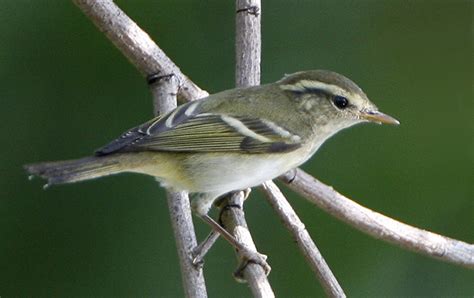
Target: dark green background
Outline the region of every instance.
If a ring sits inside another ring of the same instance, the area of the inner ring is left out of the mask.
[[[74,185],[55,187],[43,192],[39,179],[29,182],[20,166],[28,162],[73,158],[87,155],[128,128],[145,121],[152,116],[151,97],[143,78],[70,1],[2,1],[0,5],[0,134],[1,138],[0,185],[0,295],[67,296],[182,296],[180,274],[163,191],[152,178],[135,175],[122,175]],[[356,81],[382,110],[399,118],[402,124],[398,127],[363,125],[344,131],[329,141],[304,168],[322,180],[365,206],[410,224],[468,242],[474,242],[473,199],[474,191],[473,26],[473,1],[320,1],[263,1],[262,33],[263,37],[262,82],[271,82],[292,71],[321,68],[339,71]],[[473,271],[412,253],[366,236],[333,218],[286,189],[289,198],[347,293],[351,296],[473,296]],[[116,1],[199,86],[211,92],[232,88],[234,71],[234,1]],[[298,249],[267,203],[255,190],[246,205],[247,218],[259,250],[268,255],[273,269],[270,280],[278,296],[322,296],[322,290]],[[205,274],[210,297],[251,296],[247,286],[235,283],[231,275],[236,266],[236,260],[228,244],[221,240],[206,259]],[[199,237],[203,239],[209,228],[196,220]]]

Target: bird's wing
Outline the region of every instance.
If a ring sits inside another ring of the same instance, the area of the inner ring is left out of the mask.
[[[160,118],[156,118],[130,130],[117,139],[97,151],[96,155],[104,155],[119,152],[154,151],[189,152],[231,152],[254,153],[272,153],[293,151],[301,146],[301,138],[297,135],[271,121],[243,116],[215,113],[198,113],[196,107],[191,104],[187,104]]]

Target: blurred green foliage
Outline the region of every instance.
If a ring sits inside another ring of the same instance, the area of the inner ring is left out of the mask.
[[[0,87],[1,115],[0,221],[0,296],[182,296],[180,273],[163,192],[150,177],[123,175],[75,185],[54,187],[43,192],[39,180],[29,182],[20,166],[28,162],[73,158],[87,155],[128,128],[152,117],[151,98],[144,80],[114,47],[71,2],[47,0],[2,0],[1,4]],[[263,49],[262,82],[270,82],[297,70],[324,68],[341,72],[356,81],[382,110],[399,118],[403,124],[399,127],[361,126],[342,132],[330,140],[304,168],[322,180],[363,205],[413,225],[469,242],[474,242],[474,186],[473,1],[373,1],[292,1],[263,1]],[[334,219],[287,190],[290,200],[349,296],[473,296],[474,275],[472,271],[415,254],[371,238]],[[212,93],[233,87],[234,57],[234,1],[123,1],[116,1],[198,85]],[[260,251],[268,255],[273,269],[269,279],[279,297],[321,296],[323,292],[289,235],[257,190],[246,204],[248,221]],[[205,273],[210,297],[232,297],[251,296],[247,286],[234,283],[231,274],[236,265],[232,249],[221,240],[206,258]],[[201,240],[209,228],[197,220],[196,224]]]

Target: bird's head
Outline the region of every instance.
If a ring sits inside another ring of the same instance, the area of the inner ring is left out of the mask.
[[[364,92],[352,81],[344,76],[334,72],[323,70],[300,71],[286,76],[276,83],[289,97],[297,103],[300,110],[305,113],[312,116],[316,125],[329,131],[334,133],[342,129],[358,123],[367,121],[382,124],[391,124],[398,125],[399,121],[392,117],[379,111],[377,107],[369,100]]]

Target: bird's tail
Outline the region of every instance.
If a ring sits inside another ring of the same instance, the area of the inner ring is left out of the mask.
[[[122,172],[122,168],[119,163],[117,156],[112,155],[108,156],[95,156],[72,160],[48,162],[44,162],[26,165],[24,167],[29,174],[33,176],[39,176],[47,180],[48,182],[45,186],[75,182],[92,179],[117,173]]]

